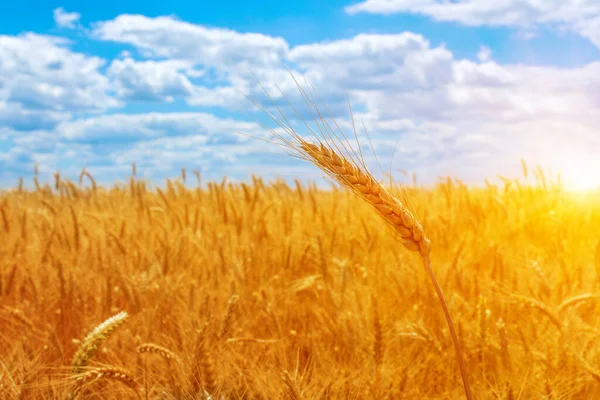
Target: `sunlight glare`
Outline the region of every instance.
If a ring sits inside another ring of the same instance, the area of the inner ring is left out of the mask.
[[[600,189],[600,160],[594,160],[583,156],[578,158],[572,157],[564,162],[561,171],[562,180],[565,189],[578,192],[591,191]]]

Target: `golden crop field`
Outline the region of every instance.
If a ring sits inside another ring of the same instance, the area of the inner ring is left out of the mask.
[[[132,176],[128,184],[97,188],[90,174],[82,173],[83,183],[57,179],[50,184],[36,183],[37,190],[14,189],[1,194],[0,249],[0,399],[128,399],[461,399],[465,394],[448,326],[418,252],[408,251],[383,221],[364,201],[340,188],[325,190],[315,185],[268,183],[256,177],[251,183],[212,182],[196,188],[189,176],[168,181],[165,190],[153,190],[149,184]],[[600,206],[597,193],[588,195],[568,193],[538,174],[535,186],[516,181],[476,189],[449,178],[433,188],[405,187],[406,198],[431,241],[431,264],[446,297],[463,353],[474,399],[600,399],[598,325]]]

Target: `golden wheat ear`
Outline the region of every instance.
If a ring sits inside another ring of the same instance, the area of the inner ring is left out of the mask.
[[[428,256],[430,249],[430,241],[425,234],[423,228],[413,215],[403,204],[399,199],[392,195],[367,171],[362,170],[356,163],[339,155],[331,148],[322,143],[316,145],[299,138],[300,147],[313,163],[335,180],[372,206],[399,235],[402,239],[402,243],[407,249],[418,252],[423,256]]]
[[[90,359],[94,356],[101,345],[117,328],[123,324],[128,317],[128,312],[123,311],[109,318],[93,329],[83,340],[73,358],[72,364],[73,368],[73,373],[78,373],[82,371],[84,367],[88,365]]]
[[[121,368],[109,366],[88,369],[88,370],[75,376],[75,385],[68,397],[69,400],[73,400],[79,398],[84,389],[92,384],[101,380],[110,380],[118,382],[132,389],[136,393],[136,397],[140,398],[139,393],[141,388],[138,382],[134,379],[132,374],[128,370]]]
[[[293,151],[297,157],[309,161],[319,168],[331,178],[369,204],[400,237],[404,246],[408,249],[419,253],[438,297],[448,325],[457,357],[467,400],[472,399],[468,376],[457,334],[442,291],[431,266],[429,253],[431,244],[418,220],[409,210],[400,199],[391,194],[373,176],[362,161],[355,161],[351,155],[357,156],[357,151],[348,150],[348,141],[332,116],[330,123],[323,115],[312,95],[306,93],[292,74],[296,86],[314,118],[317,128],[315,129],[308,125],[296,110],[292,107],[302,122],[316,138],[315,143],[309,141],[296,132],[280,109],[276,106],[281,119],[259,106],[265,113],[287,133],[287,138],[273,130],[269,130],[280,142],[282,146]],[[334,125],[343,139],[333,130]],[[353,127],[354,121],[351,113]]]

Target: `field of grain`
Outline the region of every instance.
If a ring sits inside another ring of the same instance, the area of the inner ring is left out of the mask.
[[[194,175],[168,181],[163,191],[131,176],[129,183],[109,188],[96,186],[90,174],[82,173],[82,183],[57,179],[49,184],[36,182],[37,190],[13,189],[0,195],[0,399],[66,398],[135,399],[444,399],[465,398],[457,361],[442,310],[417,253],[407,251],[381,219],[361,200],[339,188],[325,190],[312,185],[263,182],[259,177],[248,183],[219,182],[196,185]],[[538,177],[534,186],[507,180],[504,185],[475,189],[449,178],[433,188],[405,187],[410,203],[431,240],[431,260],[458,331],[475,399],[600,399],[598,325],[600,206],[597,195],[573,195]]]

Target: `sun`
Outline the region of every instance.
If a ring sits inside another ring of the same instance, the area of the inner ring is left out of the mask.
[[[600,160],[587,158],[584,156],[578,159],[573,157],[563,163],[560,171],[563,184],[565,189],[576,192],[583,192],[592,191],[600,189]]]
[[[579,174],[570,174],[569,178],[566,175],[563,177],[564,181],[564,185],[565,189],[572,191],[580,192],[587,191],[591,191],[600,188],[600,176],[597,172],[596,175],[590,174],[585,175]]]

